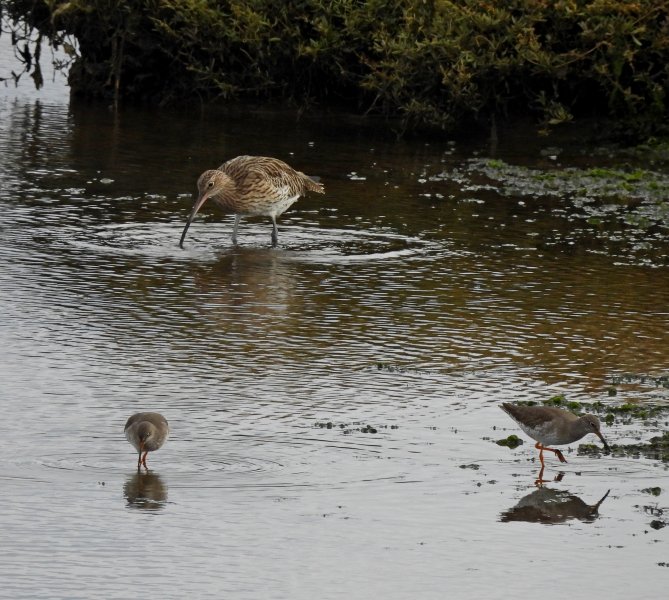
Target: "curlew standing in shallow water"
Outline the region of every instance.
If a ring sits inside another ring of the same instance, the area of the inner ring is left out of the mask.
[[[138,472],[142,464],[148,472],[146,461],[148,451],[155,451],[161,448],[168,436],[169,432],[169,426],[167,421],[161,414],[152,412],[143,412],[132,415],[128,420],[125,426],[124,430],[126,438],[135,448],[139,452],[137,467]]]
[[[201,174],[197,182],[198,195],[182,233],[179,245],[183,249],[183,243],[189,227],[199,210],[209,198],[213,199],[224,212],[235,216],[232,238],[233,244],[237,244],[237,231],[241,216],[270,216],[273,225],[271,239],[273,248],[277,245],[278,237],[276,218],[284,212],[300,197],[309,192],[324,193],[323,185],[301,172],[295,170],[284,162],[275,158],[256,156],[239,156],[224,163],[215,170],[208,170]]]

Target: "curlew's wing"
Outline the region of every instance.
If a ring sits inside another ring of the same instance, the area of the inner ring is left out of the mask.
[[[218,169],[229,175],[235,182],[238,191],[243,197],[247,194],[252,197],[289,197],[302,195],[309,191],[323,193],[323,186],[299,171],[295,170],[283,161],[272,157],[252,156],[238,156],[221,165]]]

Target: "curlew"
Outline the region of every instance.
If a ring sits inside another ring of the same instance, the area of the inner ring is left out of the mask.
[[[186,234],[195,216],[207,200],[211,198],[226,213],[235,215],[232,237],[233,244],[237,244],[237,233],[241,216],[269,216],[273,224],[271,238],[272,246],[276,247],[278,240],[277,217],[284,213],[298,198],[309,192],[324,193],[323,185],[314,179],[294,169],[284,162],[275,158],[256,156],[239,156],[224,163],[216,169],[203,172],[197,180],[198,195],[183,230],[179,244],[182,249]]]

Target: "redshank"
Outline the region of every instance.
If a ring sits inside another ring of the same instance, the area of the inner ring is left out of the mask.
[[[199,210],[209,198],[213,199],[224,212],[235,216],[232,238],[233,245],[237,243],[237,231],[241,216],[270,216],[273,225],[271,239],[273,248],[277,245],[278,235],[276,219],[290,207],[300,197],[309,192],[324,193],[323,185],[301,172],[295,170],[284,162],[275,158],[256,156],[239,156],[224,163],[216,169],[203,172],[197,181],[198,195],[182,233],[179,244],[181,249],[188,229]]]
[[[161,414],[153,412],[143,412],[132,415],[128,420],[124,429],[126,438],[134,447],[139,452],[137,467],[139,472],[142,464],[148,472],[146,461],[148,452],[160,449],[168,437],[169,431],[169,426],[167,421]]]
[[[543,455],[544,450],[554,452],[562,464],[567,462],[560,450],[548,447],[550,445],[562,445],[574,442],[591,433],[596,434],[602,442],[607,453],[611,450],[601,433],[600,421],[595,415],[587,414],[579,417],[570,412],[559,408],[540,406],[519,406],[508,403],[502,403],[501,408],[514,419],[525,433],[536,441],[535,447],[540,451],[539,456],[543,471],[544,464]]]

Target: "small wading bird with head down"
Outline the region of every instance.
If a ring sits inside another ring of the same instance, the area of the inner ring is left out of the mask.
[[[161,448],[168,436],[169,432],[169,426],[167,420],[160,413],[148,412],[133,414],[128,420],[125,426],[124,430],[126,438],[134,447],[139,453],[137,466],[137,470],[140,471],[141,464],[148,471],[146,460],[149,451],[155,451]]]
[[[540,452],[541,469],[538,482],[543,482],[542,478],[544,467],[543,450],[552,451],[563,464],[567,462],[560,450],[548,447],[552,445],[562,445],[574,442],[591,433],[597,435],[604,445],[605,452],[610,452],[609,447],[602,434],[599,419],[594,415],[586,414],[579,417],[570,412],[558,408],[541,406],[519,406],[508,403],[503,403],[500,408],[515,420],[523,431],[537,442],[535,446]]]
[[[270,216],[273,226],[271,238],[273,248],[277,245],[278,237],[276,219],[290,207],[300,197],[308,192],[325,193],[321,183],[275,158],[256,156],[239,156],[224,163],[215,170],[208,170],[201,174],[197,182],[198,195],[182,233],[179,245],[183,249],[183,243],[189,227],[199,210],[209,198],[213,199],[224,212],[235,215],[235,219],[232,237],[233,244],[237,244],[237,231],[241,216]]]

